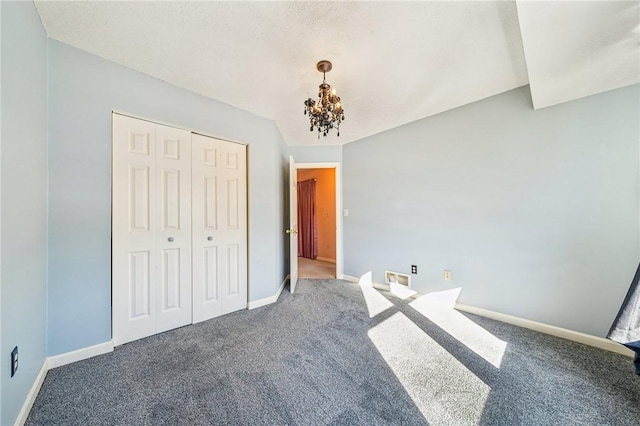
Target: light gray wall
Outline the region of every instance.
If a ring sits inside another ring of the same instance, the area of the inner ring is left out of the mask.
[[[48,354],[54,355],[108,341],[111,337],[111,243],[110,189],[111,177],[111,110],[115,109],[148,118],[178,125],[223,138],[248,144],[249,182],[249,296],[252,301],[273,295],[284,277],[282,267],[282,147],[284,143],[274,123],[244,111],[176,87],[53,40],[49,41],[50,88],[49,105],[49,231],[49,249]]]
[[[10,425],[14,423],[30,389],[46,358],[46,329],[47,203],[46,199],[47,181],[47,150],[46,141],[47,119],[46,101],[47,95],[47,71],[46,36],[33,2],[2,2],[1,24],[2,104],[1,214],[2,218],[1,237],[1,289],[2,295],[1,318],[2,336],[0,360],[1,390],[1,424]],[[19,346],[19,369],[14,377],[10,379],[10,353],[15,346]]]
[[[288,155],[292,155],[297,163],[330,162],[342,162],[342,145],[325,145],[316,146],[310,145],[312,146],[288,146]],[[331,137],[336,137],[332,133]]]
[[[349,216],[344,218],[345,274],[356,276],[372,269],[375,281],[382,282],[385,269],[410,273],[410,264],[417,264],[420,272],[412,277],[414,288],[423,293],[459,286],[463,288],[458,302],[604,337],[615,317],[640,260],[639,202],[639,89],[637,85],[539,110],[533,110],[527,86],[343,146],[344,208],[349,208]],[[444,269],[452,270],[452,282],[442,280]]]

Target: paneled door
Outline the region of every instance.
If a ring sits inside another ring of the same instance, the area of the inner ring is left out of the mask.
[[[191,145],[189,132],[113,113],[112,252],[113,334],[114,345],[118,345],[191,323],[192,298],[191,293]]]
[[[192,234],[193,248],[193,319],[194,323],[246,308],[247,304],[247,239],[246,146],[196,134],[192,134],[192,184],[193,218]]]
[[[159,203],[157,213],[159,225],[156,234],[156,246],[159,264],[159,291],[156,301],[158,310],[157,325],[157,333],[165,331],[192,323],[191,248],[191,132],[157,124],[156,129],[157,169],[156,186]]]
[[[285,230],[290,236],[290,292],[294,294],[298,279],[298,206],[297,191],[297,168],[293,156],[290,156],[289,169],[289,196],[290,218],[289,229]]]

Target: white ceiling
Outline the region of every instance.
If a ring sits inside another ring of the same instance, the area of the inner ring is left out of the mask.
[[[640,82],[640,1],[578,2],[518,2],[518,12],[534,106],[540,108]]]
[[[640,2],[519,2],[499,1],[447,2],[54,2],[36,1],[36,6],[49,36],[112,61],[192,91],[274,120],[288,145],[343,144],[472,102],[530,83],[535,107],[542,107],[640,82]],[[303,115],[303,100],[315,96],[322,76],[314,67],[319,59],[331,60],[334,66],[327,79],[342,97],[346,116],[338,139],[334,133],[318,141],[316,133],[310,133],[307,117]]]

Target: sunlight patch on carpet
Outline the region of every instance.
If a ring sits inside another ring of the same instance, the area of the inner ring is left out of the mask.
[[[404,300],[408,298],[417,294],[417,292],[406,286],[394,283],[390,283],[390,292],[400,299]]]
[[[420,305],[425,306],[427,305],[453,309],[458,299],[461,292],[461,287],[451,289],[439,291],[434,291],[421,296],[416,300],[420,300]]]
[[[360,277],[359,284],[366,303],[370,318],[372,318],[393,306],[393,303],[391,302],[375,289],[373,287],[371,275],[371,271]]]
[[[409,305],[478,355],[497,368],[500,368],[507,344],[505,341],[501,340],[462,314],[451,307],[437,303],[433,303],[433,300],[423,296],[413,301]]]
[[[368,336],[430,425],[455,424],[479,424],[491,388],[487,385],[403,314],[398,312],[369,330]]]

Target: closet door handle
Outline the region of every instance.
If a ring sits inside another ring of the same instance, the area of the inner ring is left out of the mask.
[[[169,237],[168,240],[169,242],[173,242],[174,240],[174,238],[173,237]]]
[[[208,241],[212,241],[213,239],[213,237],[212,236],[208,236],[207,239]]]

